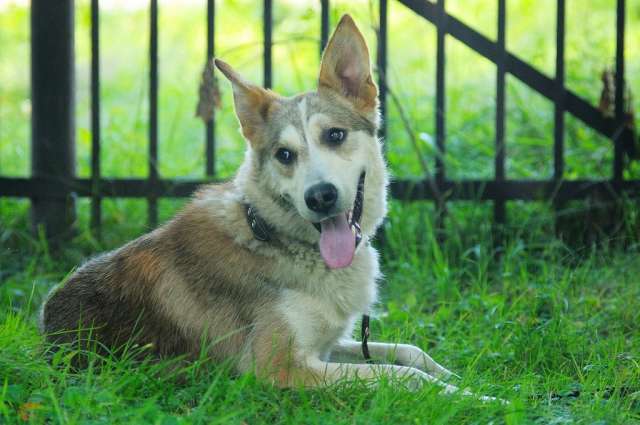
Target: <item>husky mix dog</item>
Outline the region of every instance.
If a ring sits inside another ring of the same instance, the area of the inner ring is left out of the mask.
[[[387,173],[376,131],[379,125],[377,88],[372,79],[369,53],[365,40],[350,16],[343,16],[327,46],[322,59],[317,90],[287,98],[247,82],[226,63],[216,59],[216,65],[232,84],[237,117],[248,146],[243,164],[232,182],[207,186],[196,193],[192,201],[172,221],[114,251],[96,257],[78,269],[66,283],[54,289],[42,308],[41,327],[50,342],[81,346],[89,338],[113,350],[129,342],[149,347],[159,357],[178,356],[195,359],[203,350],[215,361],[230,361],[238,373],[251,371],[281,387],[325,385],[346,378],[375,379],[381,375],[405,377],[414,386],[433,381],[449,393],[458,389],[443,382],[452,374],[414,345],[369,342],[371,356],[388,364],[369,364],[360,359],[361,344],[351,338],[355,321],[376,301],[376,282],[380,277],[377,252],[369,243],[386,212]]]

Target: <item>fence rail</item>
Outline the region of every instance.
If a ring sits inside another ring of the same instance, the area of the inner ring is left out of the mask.
[[[494,202],[494,218],[497,223],[506,223],[505,202],[509,200],[549,200],[557,205],[568,200],[585,199],[593,195],[615,198],[624,194],[635,197],[640,196],[640,180],[624,181],[623,174],[625,148],[634,144],[632,131],[625,125],[624,82],[625,0],[616,0],[616,22],[615,115],[607,118],[595,106],[565,87],[565,0],[557,0],[555,77],[550,78],[506,49],[506,0],[498,0],[497,39],[495,43],[446,12],[445,0],[395,0],[437,27],[435,121],[437,151],[434,175],[417,180],[398,180],[391,184],[392,197],[403,200],[431,199],[436,201],[441,211],[445,211],[446,202],[457,200],[489,200]],[[131,197],[148,199],[148,223],[155,227],[158,219],[157,200],[162,197],[188,197],[199,185],[216,180],[216,135],[215,114],[205,125],[205,179],[187,181],[162,179],[158,171],[158,0],[150,0],[149,39],[149,145],[148,158],[149,174],[146,179],[106,179],[101,176],[100,164],[101,142],[100,99],[100,51],[99,0],[91,0],[91,178],[75,178],[74,150],[73,55],[73,0],[31,0],[32,87],[33,99],[32,136],[33,176],[29,178],[0,177],[0,196],[32,198],[35,224],[45,224],[49,235],[55,236],[68,230],[74,218],[74,197],[91,197],[91,226],[99,231],[101,220],[101,200],[108,197]],[[445,82],[446,74],[445,44],[449,37],[455,38],[496,65],[496,100],[494,178],[490,180],[448,180],[443,159],[446,146]],[[506,143],[505,138],[505,78],[508,73],[554,103],[553,160],[553,177],[548,180],[508,180],[505,174]],[[566,111],[611,140],[614,153],[611,178],[604,180],[564,180],[564,115]],[[386,81],[387,55],[388,0],[379,0],[376,61],[383,124],[378,135],[386,137],[387,87]],[[270,88],[272,82],[273,0],[263,0],[263,85]],[[216,0],[206,0],[206,60],[215,54]],[[321,52],[327,42],[330,26],[330,0],[319,0],[321,5],[319,46]]]
[[[584,199],[590,195],[604,196],[613,199],[624,192],[631,197],[640,196],[640,180],[629,180],[617,182],[609,180],[579,180],[563,181],[527,180],[446,180],[434,186],[430,180],[398,180],[390,183],[390,193],[396,199],[409,201],[420,200],[437,200],[440,195],[448,201],[466,200],[471,201],[553,200],[566,201]],[[29,178],[6,178],[0,178],[0,184],[4,186],[1,196],[12,197],[23,197],[54,200],[64,198],[71,192],[77,197],[150,198],[173,198],[188,197],[202,184],[220,181],[215,179],[209,180],[181,180],[159,179],[153,182],[148,179],[101,179],[98,186],[89,178],[77,178],[70,181],[39,177]]]

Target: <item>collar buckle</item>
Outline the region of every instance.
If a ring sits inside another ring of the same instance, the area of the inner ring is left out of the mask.
[[[269,241],[270,239],[271,228],[256,212],[254,208],[250,205],[246,205],[246,215],[247,221],[255,239],[264,242]]]

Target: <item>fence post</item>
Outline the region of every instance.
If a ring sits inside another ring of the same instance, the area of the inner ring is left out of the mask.
[[[32,154],[32,177],[62,188],[63,196],[51,197],[44,193],[38,193],[32,200],[32,222],[35,228],[42,225],[49,240],[54,241],[71,234],[72,226],[75,220],[75,205],[71,190],[75,172],[74,78],[74,0],[31,0],[31,46]]]

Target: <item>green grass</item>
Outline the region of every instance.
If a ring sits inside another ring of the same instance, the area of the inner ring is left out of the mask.
[[[129,359],[107,359],[102,368],[71,372],[67,351],[47,362],[35,324],[37,309],[49,288],[63,279],[87,257],[119,245],[147,231],[145,201],[116,199],[103,201],[103,239],[98,241],[88,232],[89,201],[78,201],[78,235],[62,252],[51,253],[46,244],[28,230],[29,201],[0,199],[0,423],[22,423],[21,415],[33,423],[505,423],[640,423],[639,310],[640,236],[623,246],[614,241],[597,249],[569,247],[553,237],[553,217],[549,204],[509,202],[507,240],[497,247],[491,233],[491,204],[462,202],[450,205],[445,244],[437,244],[432,226],[434,213],[431,203],[392,203],[383,254],[384,283],[372,326],[374,340],[415,343],[462,377],[461,386],[511,401],[511,405],[484,404],[469,398],[439,396],[432,386],[410,394],[396,382],[384,382],[375,390],[355,381],[320,390],[276,390],[250,376],[233,377],[225,366],[207,364],[206,358],[189,365],[137,363]],[[114,2],[102,2],[102,171],[106,177],[147,176],[147,9],[113,7]],[[160,2],[160,172],[163,177],[202,177],[204,168],[204,130],[194,115],[199,74],[204,61],[204,4]],[[492,178],[494,146],[495,66],[452,39],[447,41],[447,173],[454,178]],[[395,2],[390,2],[389,82],[408,115],[421,152],[429,164],[434,163],[435,29]],[[0,175],[29,176],[29,9],[0,2]],[[546,179],[552,174],[553,105],[510,76],[507,80],[507,177]],[[613,0],[574,1],[567,1],[567,85],[594,104],[600,93],[599,72],[614,61]],[[277,2],[274,11],[274,88],[287,95],[313,87],[318,70],[318,2]],[[261,9],[248,0],[219,2],[216,52],[254,81],[261,82]],[[553,0],[508,1],[507,47],[552,77],[554,64]],[[77,75],[77,172],[82,177],[90,174],[89,75],[89,1],[77,0],[76,29]],[[611,172],[611,143],[567,115],[566,170],[567,178],[608,177]],[[242,159],[243,144],[233,115],[230,90],[222,79],[223,108],[218,112],[217,166],[221,176],[230,176]],[[389,102],[387,154],[394,175],[404,177],[424,174],[395,105]],[[627,76],[640,111],[640,43],[640,0],[627,0]],[[490,38],[496,39],[496,1],[447,1],[448,10]],[[355,15],[372,47],[375,39],[368,2],[331,1],[333,25],[344,11]],[[160,200],[160,221],[170,218],[185,200]],[[566,394],[580,388],[578,398],[551,399],[550,394]],[[637,205],[632,205],[627,218],[630,225],[639,221]],[[640,166],[626,170],[627,177],[639,177]],[[631,394],[608,390],[632,388]]]
[[[137,363],[129,359],[106,359],[104,366],[75,373],[68,367],[71,353],[63,351],[49,363],[42,355],[44,345],[35,328],[35,313],[47,289],[65,276],[82,257],[108,247],[82,234],[61,254],[52,257],[45,244],[19,230],[27,223],[15,222],[1,234],[4,248],[0,261],[4,284],[0,288],[0,419],[13,424],[28,410],[31,423],[302,423],[604,423],[640,423],[639,393],[619,393],[615,389],[640,391],[638,308],[640,266],[638,245],[628,247],[625,253],[615,248],[575,251],[548,236],[546,206],[513,205],[509,213],[519,221],[497,259],[491,240],[487,207],[472,203],[455,205],[448,221],[448,241],[440,246],[434,239],[431,227],[432,205],[424,203],[402,204],[393,202],[388,225],[384,257],[385,282],[372,324],[374,340],[414,342],[463,377],[459,384],[479,394],[489,394],[509,400],[512,405],[484,404],[471,398],[438,395],[435,387],[427,386],[415,393],[406,392],[399,382],[383,382],[376,390],[357,382],[345,382],[327,389],[279,391],[249,375],[234,378],[226,367],[207,364],[206,359],[178,368],[169,363]],[[114,222],[108,226],[113,246],[143,229],[124,229]],[[551,399],[551,394],[567,394],[577,388],[583,393],[578,398]]]

